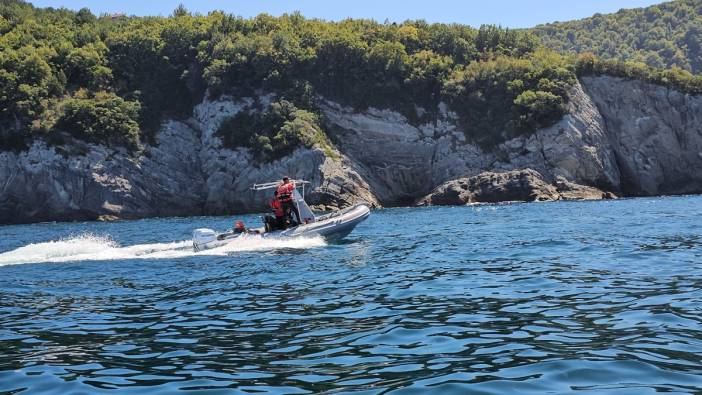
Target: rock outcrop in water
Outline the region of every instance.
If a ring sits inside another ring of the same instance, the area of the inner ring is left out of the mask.
[[[436,188],[431,194],[421,200],[419,204],[428,205],[457,205],[482,202],[487,203],[510,201],[541,201],[558,200],[559,196],[555,187],[544,181],[539,173],[531,169],[517,170],[498,173],[494,172],[485,172],[476,176],[449,181]]]
[[[290,155],[269,163],[258,163],[247,149],[228,150],[214,134],[220,122],[253,102],[252,98],[207,100],[195,107],[191,119],[165,122],[153,145],[147,147],[137,158],[125,152],[79,142],[56,147],[37,140],[26,152],[0,152],[0,223],[236,213],[264,210],[267,197],[249,190],[254,182],[277,179],[286,174],[312,181],[307,195],[312,204],[325,210],[365,200],[375,206],[406,204],[463,204],[474,201],[592,199],[621,194],[627,196],[702,192],[702,97],[686,95],[665,87],[610,77],[585,77],[570,92],[569,114],[553,126],[505,142],[488,151],[466,141],[454,114],[442,103],[437,121],[415,126],[395,111],[372,109],[360,112],[331,101],[322,102],[326,129],[335,145],[333,153],[316,148],[299,148]]]
[[[462,178],[446,182],[435,189],[432,193],[420,200],[419,205],[460,205],[472,203],[492,203],[510,201],[520,201],[529,202],[538,201],[607,199],[616,198],[613,194],[599,190],[595,188],[572,183],[559,176],[554,184],[549,183],[537,172],[530,169],[502,172],[485,172],[473,177]]]

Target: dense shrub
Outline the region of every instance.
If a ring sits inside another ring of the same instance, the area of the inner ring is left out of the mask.
[[[577,58],[576,67],[578,75],[608,75],[640,80],[655,84],[672,87],[682,92],[697,95],[702,94],[702,75],[694,75],[687,71],[676,67],[668,69],[658,69],[652,68],[641,62],[627,62],[619,60],[603,60],[596,57],[591,53],[586,53],[581,55]]]
[[[552,52],[541,50],[526,58],[513,58],[501,56],[489,61],[475,61],[464,67],[460,67],[455,70],[445,85],[444,90],[452,108],[458,113],[467,136],[482,145],[488,147],[520,134],[550,125],[562,117],[566,111],[567,89],[576,81],[570,65],[561,57]]]
[[[60,114],[54,126],[55,131],[67,131],[87,141],[105,144],[109,146],[122,146],[132,149],[138,149],[140,144],[139,137],[139,126],[137,122],[140,108],[138,102],[126,101],[112,93],[100,92],[91,97],[74,97],[61,102]]]
[[[320,126],[319,118],[316,114],[298,108],[288,100],[280,100],[272,103],[264,112],[242,111],[222,121],[217,133],[223,140],[224,144],[229,147],[246,147],[251,149],[258,160],[275,160],[290,153],[296,148],[301,146],[310,147],[317,146],[324,149],[329,149],[330,145]]]

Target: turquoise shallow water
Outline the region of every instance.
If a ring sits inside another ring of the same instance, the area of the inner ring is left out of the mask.
[[[187,239],[193,227],[226,228],[232,219],[211,217],[159,219],[105,223],[42,224],[0,227],[0,393],[62,394],[73,393],[145,394],[170,393],[307,393],[312,392],[506,394],[578,393],[593,394],[702,393],[702,197],[672,197],[593,202],[570,202],[378,210],[342,243],[328,244],[319,239],[273,241],[251,238],[219,250],[193,254]]]

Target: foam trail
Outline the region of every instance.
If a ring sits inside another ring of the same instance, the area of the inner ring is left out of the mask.
[[[122,247],[117,243],[108,237],[85,234],[79,236],[53,241],[31,244],[0,254],[0,266],[15,264],[53,262],[69,262],[89,260],[98,261],[136,259],[157,259],[178,258],[192,256],[224,256],[233,252],[274,250],[287,248],[292,249],[305,249],[327,245],[322,237],[285,239],[265,238],[258,236],[246,236],[240,237],[225,245],[217,248],[200,252],[194,252],[192,248],[192,242],[188,240],[166,243],[143,244]]]
[[[198,254],[215,255],[222,255],[229,252],[252,251],[259,251],[279,249],[305,249],[324,246],[327,244],[321,236],[307,237],[285,238],[263,237],[259,235],[244,235],[233,240],[223,246],[211,250],[207,250]]]

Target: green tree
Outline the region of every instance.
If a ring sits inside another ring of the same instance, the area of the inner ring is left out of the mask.
[[[84,7],[79,10],[76,15],[75,20],[78,25],[89,24],[93,24],[96,20],[96,18],[89,9]]]
[[[131,101],[127,101],[111,93],[99,92],[91,97],[75,97],[65,100],[61,105],[61,114],[56,123],[55,127],[57,131],[65,131],[88,141],[106,144],[112,146],[125,146],[131,149],[138,149],[140,144],[139,137],[139,126],[137,121],[139,113],[139,103]]]
[[[539,90],[537,91],[526,90],[518,95],[514,102],[518,107],[520,114],[520,121],[523,127],[536,129],[548,126],[560,119],[566,110],[564,104],[563,98],[552,93]]]
[[[696,73],[702,73],[702,64],[699,57],[700,32],[702,24],[701,4],[699,0],[677,0],[649,7],[623,10],[613,14],[604,15],[598,14],[590,18],[566,22],[562,22],[538,26],[530,30],[540,38],[543,44],[562,53],[575,53],[590,52],[605,59],[645,61],[649,66],[657,68],[677,66]]]
[[[181,17],[189,16],[191,14],[190,13],[187,9],[184,4],[180,3],[174,10],[172,14],[172,16],[176,18]]]
[[[441,98],[441,91],[443,83],[447,78],[451,71],[453,66],[453,62],[451,58],[447,56],[441,56],[429,50],[424,50],[409,56],[408,63],[409,72],[405,82],[416,102],[430,109],[436,108]]]

